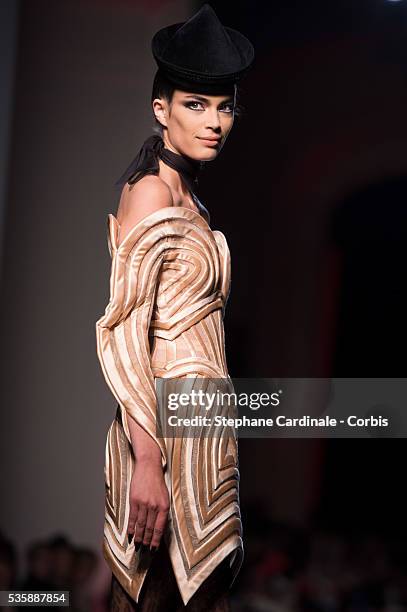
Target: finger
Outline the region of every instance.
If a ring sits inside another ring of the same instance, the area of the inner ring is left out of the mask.
[[[156,523],[157,509],[155,508],[149,508],[147,516],[146,525],[144,532],[143,544],[146,546],[149,546],[151,541],[154,529],[155,521]]]
[[[135,525],[135,536],[134,540],[136,545],[142,542],[144,535],[145,525],[146,527],[147,510],[145,505],[140,505],[138,510],[137,521]]]
[[[156,520],[150,545],[151,549],[159,547],[161,539],[164,533],[168,515],[168,511],[159,511]]]
[[[135,531],[135,526],[137,521],[138,513],[138,504],[130,504],[130,511],[127,530],[128,536],[130,542],[130,539],[133,535]]]

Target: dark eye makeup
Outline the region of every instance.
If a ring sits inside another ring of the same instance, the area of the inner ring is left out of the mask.
[[[203,103],[201,101],[197,100],[192,100],[184,103],[184,106],[191,109],[192,110],[201,110],[196,108],[196,105],[201,105],[202,107]],[[226,107],[230,107],[230,110],[226,112],[231,113],[232,113],[234,109],[233,104],[232,102],[225,102],[220,105],[220,109],[222,110]]]

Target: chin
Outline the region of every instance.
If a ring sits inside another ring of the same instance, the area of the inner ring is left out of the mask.
[[[200,161],[204,162],[208,162],[212,161],[217,158],[218,152],[212,154],[211,155],[203,156],[200,157]]]
[[[210,161],[216,158],[218,155],[220,149],[216,148],[204,147],[200,147],[200,152],[199,150],[194,158],[200,161]]]

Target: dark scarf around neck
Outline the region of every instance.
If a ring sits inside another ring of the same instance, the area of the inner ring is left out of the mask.
[[[146,174],[159,174],[159,159],[180,173],[192,195],[198,183],[198,174],[203,166],[204,162],[194,160],[186,156],[175,153],[164,146],[164,141],[160,135],[152,135],[145,140],[139,152],[119,179],[115,182],[115,187],[121,190],[126,183],[133,184]]]

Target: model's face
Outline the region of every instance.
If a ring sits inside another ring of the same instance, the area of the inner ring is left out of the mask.
[[[212,95],[196,94],[175,89],[170,105],[165,99],[157,98],[152,102],[155,115],[162,125],[167,128],[163,134],[164,143],[167,148],[177,153],[186,155],[193,159],[203,161],[210,161],[218,155],[232,127],[234,120],[234,107],[235,103],[234,94],[228,95]]]

